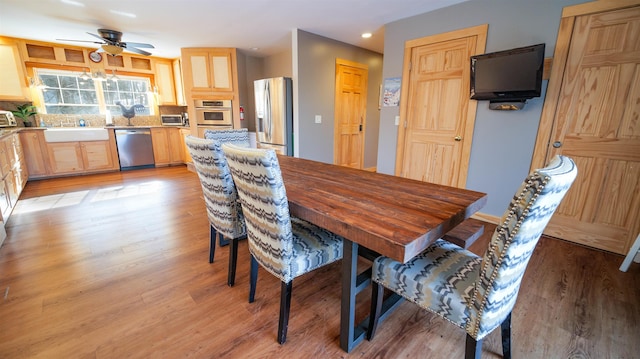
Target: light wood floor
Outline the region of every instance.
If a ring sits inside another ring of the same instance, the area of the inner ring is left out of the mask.
[[[340,266],[339,262],[295,280],[287,344],[280,346],[276,341],[280,285],[274,277],[261,270],[255,303],[248,304],[248,255],[246,241],[241,242],[236,287],[226,286],[228,247],[218,250],[214,264],[208,264],[208,226],[197,177],[183,166],[29,182],[7,226],[8,236],[0,252],[0,358],[378,358],[463,358],[465,332],[405,301],[381,326],[374,342],[363,342],[348,355],[339,348]],[[515,358],[640,358],[640,264],[633,263],[627,274],[617,271],[623,257],[543,237],[529,264],[513,314],[513,352]],[[497,330],[484,341],[483,358],[500,358],[501,346]],[[494,228],[490,224],[471,250],[480,254]],[[359,318],[367,314],[369,291],[359,296]]]

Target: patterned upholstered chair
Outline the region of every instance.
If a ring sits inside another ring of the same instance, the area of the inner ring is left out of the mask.
[[[249,129],[243,128],[239,129],[217,130],[205,130],[204,135],[205,139],[210,139],[217,140],[223,143],[231,143],[243,147],[250,147],[250,142],[248,130]]]
[[[568,157],[556,156],[546,168],[535,170],[527,177],[515,195],[493,235],[484,256],[480,257],[455,245],[440,239],[419,255],[404,264],[385,257],[375,259],[372,272],[372,289],[371,324],[368,329],[367,337],[370,341],[375,333],[380,315],[383,291],[385,287],[467,331],[466,358],[480,358],[483,338],[498,326],[502,326],[503,357],[511,358],[511,314],[527,264],[542,233],[555,210],[576,177],[577,171],[575,163]]]
[[[210,240],[209,263],[214,261],[216,232],[220,237],[220,242],[224,242],[224,237],[231,239],[231,244],[229,257],[228,286],[234,286],[237,258],[238,240],[246,237],[246,226],[242,210],[234,183],[221,146],[221,142],[214,140],[203,139],[191,136],[185,136],[185,143],[192,158],[195,169],[199,177],[205,202],[208,217],[210,224]]]
[[[250,285],[249,302],[253,302],[257,279],[258,263],[267,271],[281,280],[281,292],[278,337],[278,343],[283,344],[286,340],[293,279],[342,258],[343,251],[342,238],[326,230],[298,218],[290,216],[287,196],[275,150],[246,148],[224,143],[223,149],[233,176],[244,211],[251,259]]]

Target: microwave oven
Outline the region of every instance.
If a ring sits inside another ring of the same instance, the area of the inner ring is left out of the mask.
[[[0,127],[13,127],[17,126],[17,122],[12,112],[8,111],[0,110]]]
[[[232,113],[232,104],[231,100],[195,100],[194,105],[197,125],[214,126],[233,126]]]
[[[185,123],[184,122],[182,115],[176,114],[171,114],[167,115],[161,115],[161,124],[165,126],[181,126]]]

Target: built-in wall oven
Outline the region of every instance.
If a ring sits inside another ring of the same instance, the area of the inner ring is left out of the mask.
[[[194,106],[196,118],[196,124],[199,126],[233,126],[232,113],[232,100],[195,100]]]

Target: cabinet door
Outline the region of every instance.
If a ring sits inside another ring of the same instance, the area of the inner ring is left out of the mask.
[[[184,142],[181,138],[181,130],[177,128],[173,129],[169,129],[168,132],[169,148],[169,152],[170,162],[173,164],[180,164],[184,162]]]
[[[212,72],[212,82],[214,91],[232,91],[231,70],[231,54],[227,51],[214,51],[210,53],[210,57]]]
[[[9,139],[5,139],[0,142],[0,178],[4,177],[9,173],[11,169],[11,165],[9,153]]]
[[[209,55],[207,51],[192,52],[187,56],[189,67],[190,81],[188,85],[191,91],[211,91],[213,86],[211,80],[211,67],[209,64]]]
[[[109,141],[85,141],[80,143],[83,161],[84,170],[89,171],[109,170],[118,168],[115,158],[113,158]]]
[[[45,177],[48,173],[46,162],[47,158],[46,153],[46,144],[44,138],[43,130],[22,130],[19,135],[26,164],[27,174],[31,178]]]
[[[3,69],[0,72],[0,100],[30,100],[30,96],[26,82],[22,63],[17,45],[9,42],[3,43],[1,42],[5,40],[0,40],[0,69]]]
[[[157,87],[158,91],[158,102],[162,105],[176,105],[176,100],[174,87],[173,83],[172,64],[170,61],[166,61],[155,60],[155,83]]]
[[[175,90],[176,98],[176,105],[186,106],[186,102],[183,83],[182,74],[181,59],[177,59],[172,62],[174,79]]]
[[[181,147],[184,155],[183,159],[183,163],[192,163],[192,159],[189,152],[187,148],[186,149],[185,137],[191,134],[191,130],[189,129],[183,128],[185,129],[180,129],[180,137]]]
[[[47,143],[49,162],[52,174],[59,174],[76,173],[84,170],[82,151],[79,142],[57,142],[55,143]]]
[[[169,149],[169,144],[168,129],[164,128],[151,128],[152,142],[155,164],[156,166],[169,165],[171,161]]]

